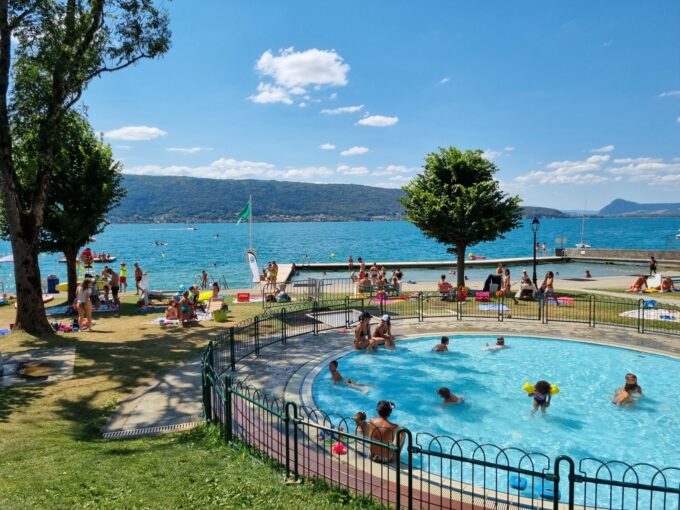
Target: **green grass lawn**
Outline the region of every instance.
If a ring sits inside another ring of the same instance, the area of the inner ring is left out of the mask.
[[[235,305],[229,324],[205,323],[195,327],[166,329],[148,323],[155,315],[137,314],[133,296],[128,296],[118,315],[95,315],[96,324],[92,332],[62,334],[39,338],[19,332],[0,338],[0,349],[5,353],[39,348],[75,347],[77,351],[74,378],[54,383],[0,388],[0,508],[282,508],[377,508],[373,503],[315,483],[290,484],[269,464],[221,443],[212,428],[204,427],[192,432],[132,440],[104,441],[99,430],[118,403],[155,375],[181,362],[199,356],[210,337],[237,321],[262,311],[261,305]],[[0,328],[13,321],[13,307],[0,307]]]

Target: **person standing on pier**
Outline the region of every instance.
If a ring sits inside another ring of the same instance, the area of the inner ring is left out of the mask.
[[[654,276],[657,272],[657,261],[656,261],[654,256],[650,256],[649,266],[650,272],[649,276]]]
[[[543,242],[542,245],[542,253],[543,257],[546,257],[547,255],[547,247],[545,242]]]
[[[354,261],[352,256],[350,255],[348,259],[348,267],[350,272],[352,272],[354,269]]]

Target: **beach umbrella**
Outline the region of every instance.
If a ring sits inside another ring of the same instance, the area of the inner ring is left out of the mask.
[[[7,263],[14,262],[13,255],[8,255],[4,257],[1,257],[0,259],[0,263]]]

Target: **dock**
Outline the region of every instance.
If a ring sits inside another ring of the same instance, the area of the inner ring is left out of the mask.
[[[446,268],[456,268],[458,263],[454,260],[434,261],[382,261],[366,260],[366,266],[369,267],[374,263],[379,267],[384,266],[391,269],[398,268],[408,269],[421,268],[427,269]],[[481,259],[466,259],[465,264],[466,267],[494,267],[499,264],[511,266],[523,264],[533,264],[533,257],[513,257],[511,258]],[[348,270],[348,263],[346,262],[321,262],[313,263],[295,264],[296,269],[303,271],[311,270],[330,271],[344,271]],[[536,257],[537,264],[566,262],[568,259],[561,256]],[[279,280],[284,281],[283,276],[283,263],[279,269]],[[354,260],[354,267],[358,270],[359,264]],[[290,267],[287,272],[290,273]],[[287,264],[284,266],[291,266]]]

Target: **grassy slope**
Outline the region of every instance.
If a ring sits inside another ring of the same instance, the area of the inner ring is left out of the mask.
[[[155,316],[135,313],[134,297],[128,297],[119,317],[98,316],[94,332],[57,335],[43,340],[20,333],[0,338],[0,349],[5,352],[51,347],[76,346],[77,354],[74,379],[53,384],[0,388],[0,508],[187,508],[191,507],[332,508],[348,503],[355,508],[373,507],[369,502],[349,498],[346,494],[322,488],[317,484],[287,485],[277,471],[243,453],[217,443],[209,429],[184,434],[125,441],[103,441],[99,435],[99,429],[118,402],[156,374],[182,361],[199,355],[211,335],[227,324],[168,330],[147,323]],[[234,306],[237,320],[262,310],[257,305]],[[3,327],[13,319],[13,308],[0,307],[0,323]]]

